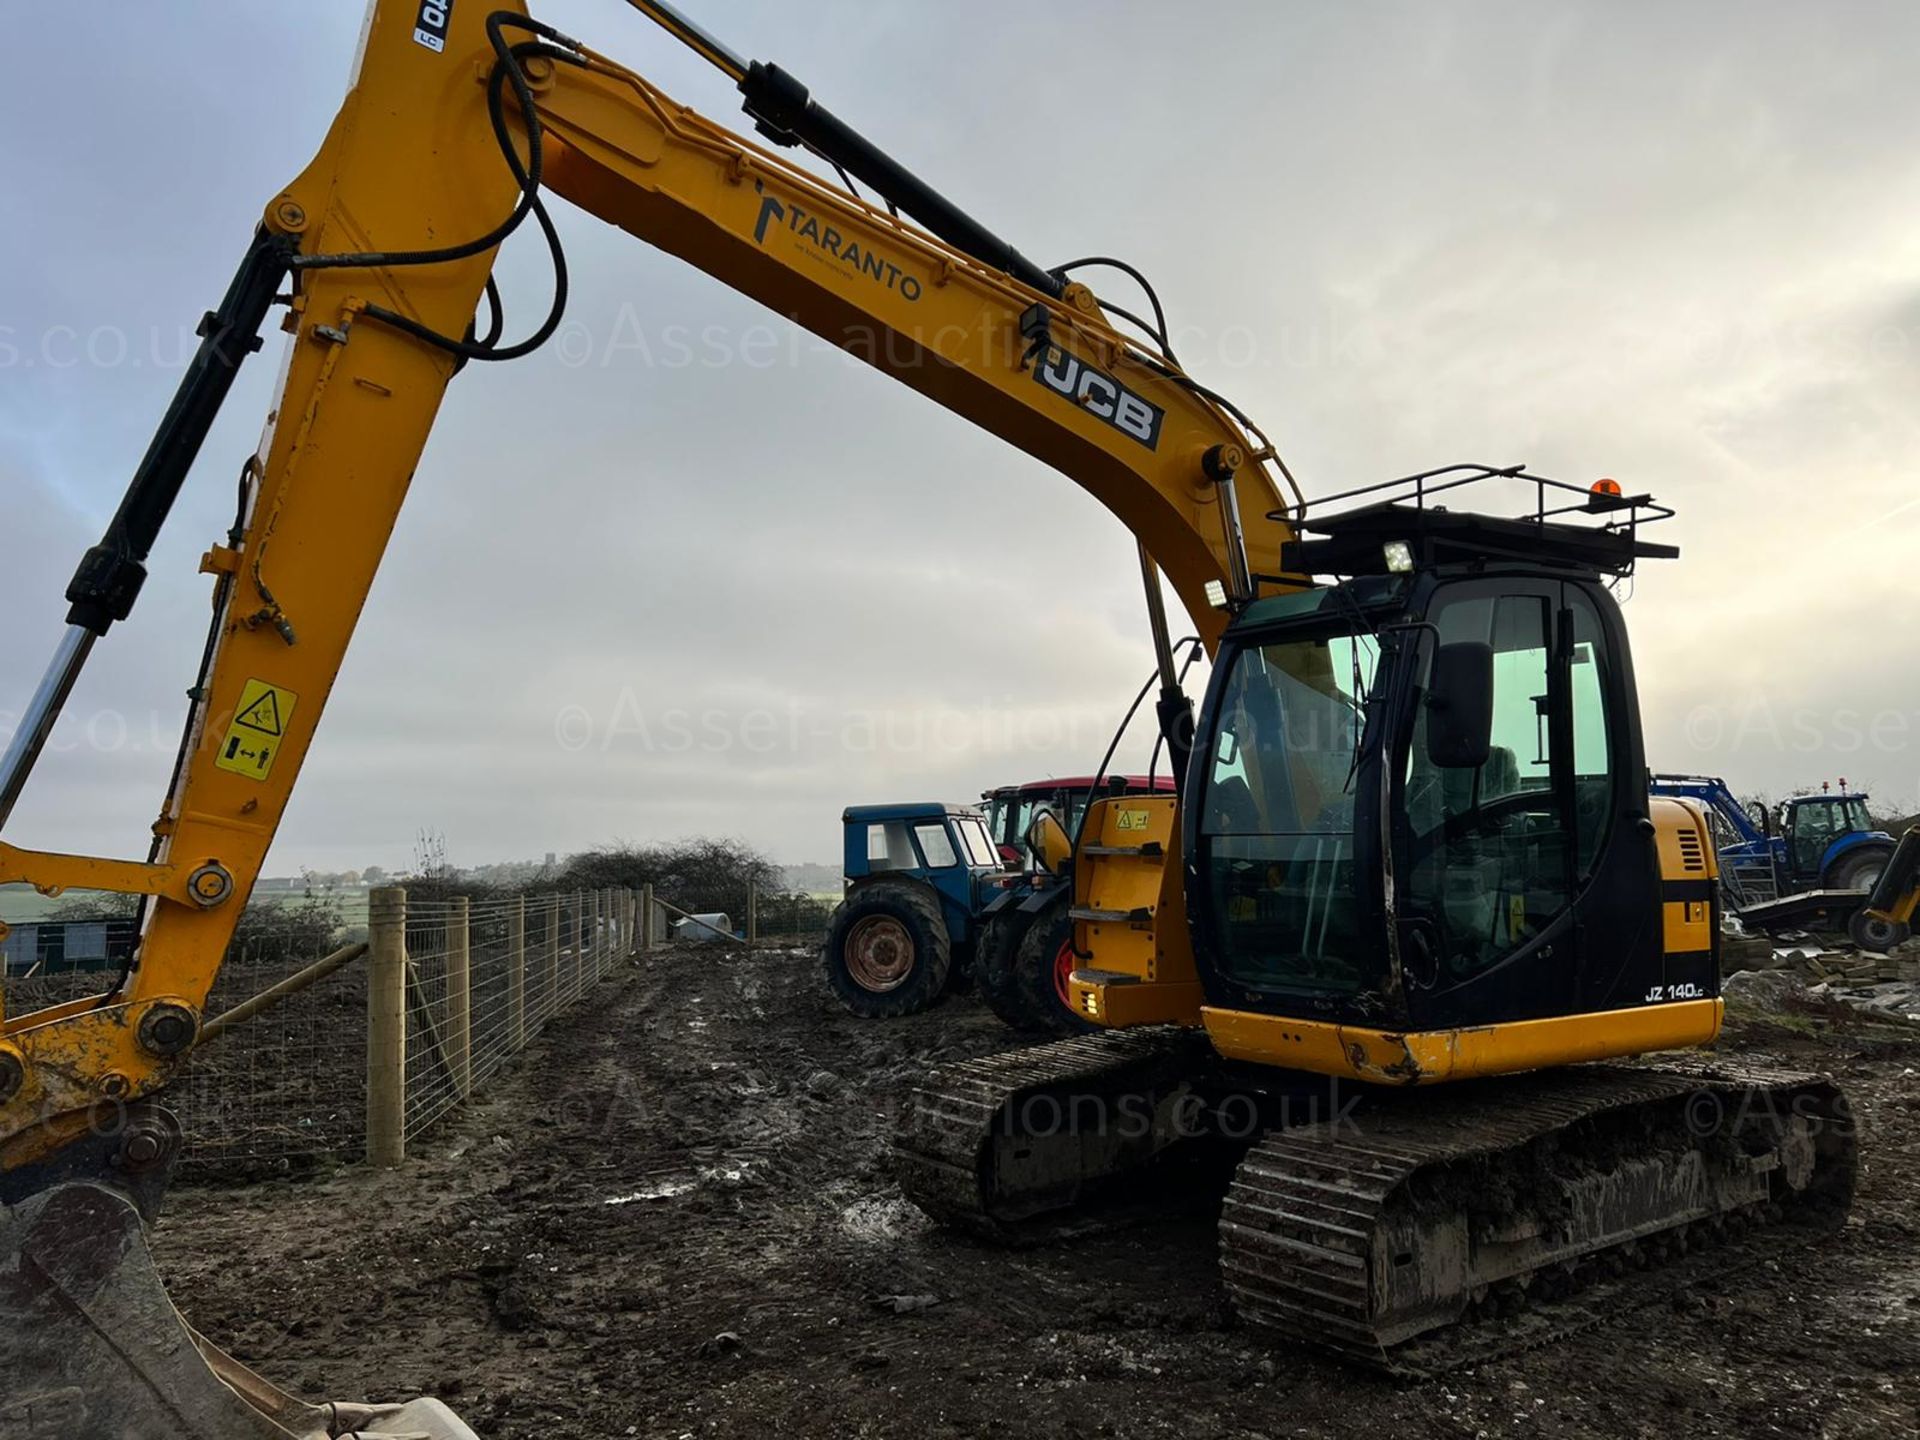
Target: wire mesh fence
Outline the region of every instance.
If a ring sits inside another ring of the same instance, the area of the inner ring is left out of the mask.
[[[756,897],[757,938],[772,940],[797,941],[816,940],[823,937],[837,901],[802,893],[786,893]]]
[[[185,1130],[182,1177],[223,1182],[308,1173],[364,1158],[369,1144],[371,1017],[368,923],[348,925],[330,900],[256,902],[246,910],[204,1009],[208,1018],[223,1016],[278,986],[287,993],[203,1042],[167,1095]],[[637,906],[631,892],[599,891],[457,897],[433,893],[405,903],[401,1009],[403,1020],[400,1142],[422,1133],[484,1085],[557,1016],[579,1003],[637,941]],[[94,915],[79,901],[57,919],[8,916],[0,984],[6,1015],[17,1016],[114,990],[137,950],[139,922],[132,914]]]
[[[623,928],[620,908],[630,903],[624,894],[589,892],[408,903],[406,923],[404,1136],[415,1137],[477,1090],[554,1018],[575,1004],[612,969]]]
[[[359,967],[347,965],[200,1047],[186,1073],[169,1089],[169,1104],[183,1119],[188,1140],[180,1162],[185,1173],[249,1178],[356,1158],[364,1146],[365,978]],[[15,1017],[112,991],[135,958],[140,922],[118,897],[73,894],[41,913],[27,911],[17,891],[0,911],[9,928],[0,948],[5,1013]],[[249,905],[241,919],[204,1011],[217,1016],[292,977],[354,936],[331,903],[303,898]]]
[[[202,1044],[167,1098],[186,1129],[182,1175],[209,1181],[241,1181],[324,1170],[374,1153],[384,1112],[399,1150],[474,1095],[555,1019],[577,1005],[630,952],[648,943],[641,934],[644,892],[620,889],[459,896],[437,885],[404,899],[404,909],[346,909],[328,897],[288,897],[248,906],[204,1010],[207,1017],[220,1017],[280,986],[287,992]],[[137,952],[139,922],[130,914],[79,914],[85,904],[31,924],[9,915],[0,988],[10,1017],[112,990]],[[654,908],[651,943],[738,941],[750,933],[771,944],[818,940],[831,913],[831,902],[805,895],[761,894],[742,886],[660,899]],[[392,1104],[384,1104],[378,1077],[374,988],[388,972],[393,979]],[[387,972],[375,963],[381,925],[394,929]]]
[[[359,1159],[364,1150],[366,1103],[366,975],[364,963],[348,963],[198,1047],[183,1077],[169,1090],[170,1103],[182,1120],[187,1139],[181,1162],[183,1175],[210,1180],[249,1180],[277,1174],[309,1173]],[[313,917],[274,905],[234,941],[205,1009],[215,1017],[298,975],[333,948],[356,937],[344,927],[321,931]]]
[[[793,943],[815,941],[824,936],[837,899],[796,892],[763,891],[744,884],[665,892],[656,897],[665,911],[664,930],[666,937],[688,941],[755,940]]]

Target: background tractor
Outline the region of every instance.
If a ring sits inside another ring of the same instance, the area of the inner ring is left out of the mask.
[[[920,802],[849,807],[843,813],[844,897],[831,918],[824,945],[824,966],[828,986],[849,1011],[870,1019],[914,1014],[934,1004],[969,973],[980,915],[990,900],[1021,877],[1006,867],[979,810],[971,806]]]
[[[1864,793],[1849,791],[1842,779],[1839,791],[1791,797],[1771,811],[1763,804],[1742,805],[1720,777],[1657,775],[1652,793],[1695,800],[1706,809],[1718,851],[1722,891],[1727,909],[1748,927],[1770,932],[1821,924],[1843,926],[1861,948],[1884,952],[1908,938],[1920,868],[1920,835],[1896,844],[1893,835],[1874,826]]]
[[[832,916],[823,949],[827,984],[847,1009],[866,1018],[888,1018],[922,1012],[952,990],[974,984],[991,1010],[1008,1025],[1029,1033],[1077,1033],[1089,1027],[1073,1013],[1065,983],[1074,963],[1068,909],[1071,839],[1092,797],[1176,792],[1171,776],[1088,776],[1033,781],[985,792],[983,808],[927,802],[849,807],[843,814],[845,898]],[[1051,816],[1064,848],[1052,867],[1035,858],[1029,836],[1041,815]]]
[[[1868,812],[1866,794],[1846,790],[1844,779],[1839,792],[1790,797],[1771,812],[1762,804],[1743,805],[1719,777],[1656,775],[1652,793],[1694,799],[1707,808],[1719,853],[1723,883],[1737,908],[1812,891],[1870,891],[1894,854],[1895,837],[1875,826]]]
[[[1088,776],[1040,780],[1000,787],[982,794],[982,808],[992,837],[1009,866],[1025,866],[1029,853],[1027,834],[1039,809],[1050,809],[1070,835],[1077,833],[1090,798],[1096,795],[1125,794],[1175,793],[1178,787],[1173,776],[1127,775],[1103,777]]]

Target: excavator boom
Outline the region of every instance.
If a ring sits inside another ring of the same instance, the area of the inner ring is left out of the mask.
[[[267,205],[263,222],[120,512],[69,588],[71,628],[5,770],[1,795],[18,795],[42,735],[95,639],[130,610],[147,552],[243,356],[286,283],[290,360],[264,449],[249,461],[241,514],[201,563],[217,584],[218,609],[177,772],[144,863],[44,854],[0,843],[0,882],[135,892],[147,900],[137,963],[114,992],[53,1011],[6,1018],[0,1033],[0,1164],[10,1174],[58,1152],[101,1098],[130,1102],[163,1084],[189,1051],[219,962],[287,804],[447,384],[463,362],[511,359],[533,346],[472,336],[499,241],[526,219],[550,236],[561,295],[534,342],[557,322],[566,273],[544,200],[551,192],[687,261],[1068,474],[1116,514],[1175,588],[1203,639],[1217,640],[1228,614],[1208,597],[1210,583],[1235,603],[1276,588],[1245,557],[1274,572],[1287,526],[1267,517],[1282,504],[1272,451],[1172,362],[1114,329],[1089,289],[1039,271],[813,103],[784,72],[756,64],[743,73],[750,111],[783,137],[834,145],[944,229],[1013,268],[1012,274],[676,104],[643,78],[527,17],[519,7],[436,9],[446,23],[424,43],[416,4],[377,4],[355,81],[314,162]]]

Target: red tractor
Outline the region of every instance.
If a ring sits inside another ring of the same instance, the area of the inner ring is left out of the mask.
[[[981,808],[986,815],[988,828],[1009,867],[1024,868],[1028,859],[1027,834],[1036,813],[1043,808],[1051,810],[1069,834],[1075,833],[1091,795],[1176,793],[1174,777],[1130,775],[1099,778],[1088,776],[1033,781],[983,792]]]
[[[985,792],[982,798],[988,829],[1006,863],[1025,872],[1020,883],[993,896],[980,916],[972,970],[973,979],[983,999],[999,1018],[1017,1029],[1039,1033],[1077,1034],[1093,1028],[1075,1012],[1067,981],[1078,963],[1073,947],[1071,872],[1054,873],[1032,856],[1028,837],[1039,814],[1051,813],[1068,836],[1075,835],[1090,799],[1104,795],[1175,794],[1177,785],[1172,776],[1117,775],[1040,780]]]

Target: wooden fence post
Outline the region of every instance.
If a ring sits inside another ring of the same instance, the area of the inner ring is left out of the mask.
[[[583,994],[591,989],[599,974],[602,954],[604,890],[595,890],[588,893],[588,925],[587,964],[582,986]]]
[[[636,894],[630,887],[622,890],[624,931],[623,940],[623,958],[630,958],[636,950],[635,936]]]
[[[369,1164],[382,1167],[397,1167],[405,1160],[406,962],[406,890],[402,887],[378,887],[369,893],[369,922],[366,1151]]]
[[[603,932],[602,961],[598,971],[601,977],[610,972],[617,950],[616,890],[610,887],[602,891],[602,928]]]
[[[447,1040],[456,1093],[463,1100],[471,1095],[472,1083],[470,904],[468,897],[459,896],[450,901],[446,933],[446,970],[448,1033]]]
[[[758,920],[757,905],[758,895],[756,882],[749,880],[746,901],[745,932],[747,946],[752,947],[758,942]]]
[[[550,1018],[559,1009],[561,939],[565,908],[561,896],[557,893],[550,896],[544,936],[546,989],[546,1003],[542,1018]]]
[[[515,895],[508,913],[507,961],[508,965],[508,1044],[515,1052],[524,1046],[526,1035],[525,973],[526,949],[526,901],[524,895]]]
[[[570,936],[573,958],[570,1000],[577,1001],[585,989],[586,946],[583,942],[583,933],[589,926],[587,907],[587,892],[576,890],[571,915]]]
[[[653,945],[653,926],[654,908],[652,883],[643,884],[641,891],[639,923],[640,931],[639,950],[644,954],[649,953]]]
[[[588,955],[590,964],[583,985],[583,993],[591,989],[599,976],[603,951],[604,890],[595,890],[589,894],[590,915],[589,946]]]

